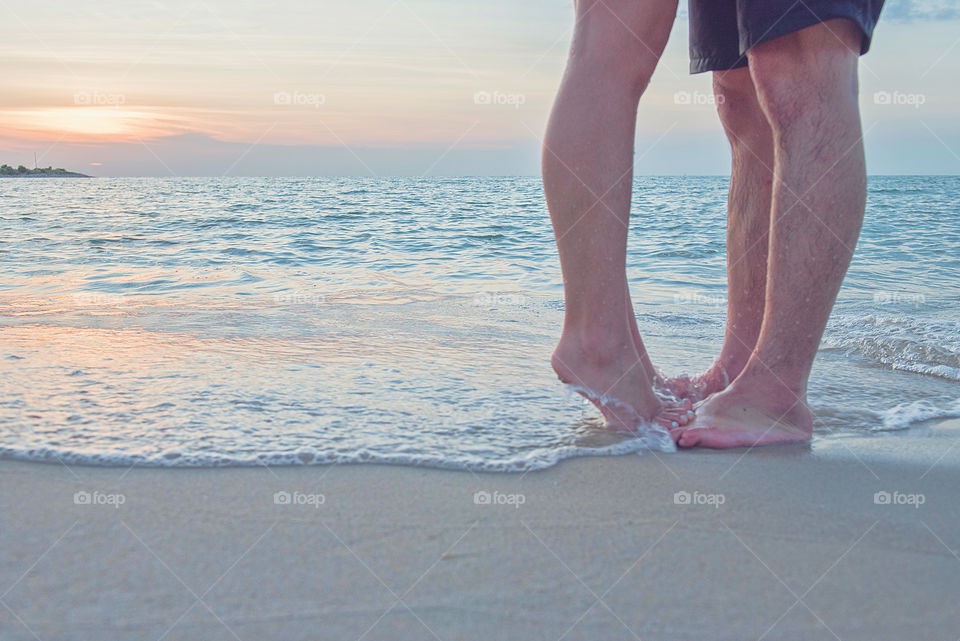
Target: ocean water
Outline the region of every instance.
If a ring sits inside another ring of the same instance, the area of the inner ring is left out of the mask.
[[[6,179],[0,188],[0,457],[86,464],[184,466],[315,464],[333,462],[380,462],[490,470],[522,470],[546,467],[568,456],[643,452],[644,439],[606,431],[592,406],[565,392],[548,365],[564,311],[559,266],[539,178],[516,178],[212,178],[49,180]],[[878,439],[960,413],[960,178],[956,177],[875,177],[870,179],[867,217],[858,249],[821,347],[808,400],[816,416],[815,441],[864,434]],[[725,312],[724,232],[726,179],[714,177],[637,177],[627,263],[638,323],[657,367],[668,373],[701,371],[719,350]]]

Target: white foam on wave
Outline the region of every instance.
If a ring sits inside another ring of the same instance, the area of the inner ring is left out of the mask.
[[[933,376],[950,380],[960,381],[960,367],[953,367],[946,365],[930,365],[923,363],[916,363],[899,361],[890,364],[892,368],[900,371],[904,371]]]
[[[391,455],[362,450],[348,454],[324,452],[310,448],[300,448],[294,451],[262,453],[251,455],[165,453],[156,455],[78,452],[46,447],[26,450],[12,447],[0,447],[0,459],[87,466],[112,467],[188,468],[257,467],[353,464],[385,464],[480,472],[522,472],[546,469],[566,459],[584,456],[614,456],[643,453],[652,449],[645,438],[640,436],[604,446],[588,447],[570,445],[537,450],[514,457],[489,460],[473,456],[464,456],[456,458],[402,454]]]
[[[899,404],[889,409],[876,413],[881,420],[881,425],[875,428],[875,431],[901,430],[921,422],[936,419],[942,419],[960,417],[960,399],[945,407],[938,407],[931,401],[924,399]]]
[[[599,403],[604,406],[612,406],[622,412],[626,412],[631,418],[631,424],[636,431],[637,437],[648,449],[670,452],[676,451],[675,443],[667,430],[658,424],[649,422],[642,417],[629,405],[607,394],[597,392],[582,386],[564,383],[565,393],[568,399],[575,393],[580,394],[587,398]]]
[[[848,355],[860,355],[895,370],[916,373],[960,382],[960,324],[951,319],[929,319],[906,315],[887,316],[873,315],[840,317],[830,325],[823,342],[823,349],[841,351]]]

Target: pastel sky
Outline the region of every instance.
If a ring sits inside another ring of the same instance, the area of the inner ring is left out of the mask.
[[[268,3],[245,0],[89,2],[46,0],[39,2],[0,2],[0,162],[33,166],[35,152],[41,165],[61,166],[97,175],[256,175],[539,174],[539,141],[562,70],[573,22],[572,0],[354,0]],[[861,62],[861,102],[870,173],[960,173],[960,1],[888,0],[872,49]],[[709,96],[710,76],[687,74],[687,12],[683,2],[669,45],[639,110],[636,170],[646,174],[720,174],[729,170],[728,150]]]

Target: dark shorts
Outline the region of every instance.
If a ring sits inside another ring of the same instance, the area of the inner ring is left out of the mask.
[[[835,18],[849,18],[859,25],[863,33],[861,54],[866,53],[869,48],[873,31],[881,11],[883,0],[689,0],[690,56],[690,73],[733,69],[747,65],[746,51],[759,44]]]

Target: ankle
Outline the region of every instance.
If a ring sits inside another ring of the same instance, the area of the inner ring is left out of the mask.
[[[740,357],[731,357],[721,352],[721,354],[708,370],[706,374],[713,378],[724,379],[724,385],[727,385],[739,376],[746,364],[748,358]]]
[[[747,390],[768,400],[771,405],[784,408],[799,403],[806,404],[806,377],[795,371],[783,372],[775,371],[751,359],[736,378],[735,383],[736,387]]]
[[[559,356],[575,359],[579,362],[599,367],[603,367],[626,360],[636,360],[637,356],[632,337],[628,331],[616,332],[598,331],[594,329],[584,330],[577,328],[565,328],[563,332],[554,354]]]
[[[752,338],[733,335],[728,331],[723,343],[720,354],[713,366],[724,370],[731,381],[738,377],[744,369],[752,356],[753,347],[756,343],[756,335]]]

